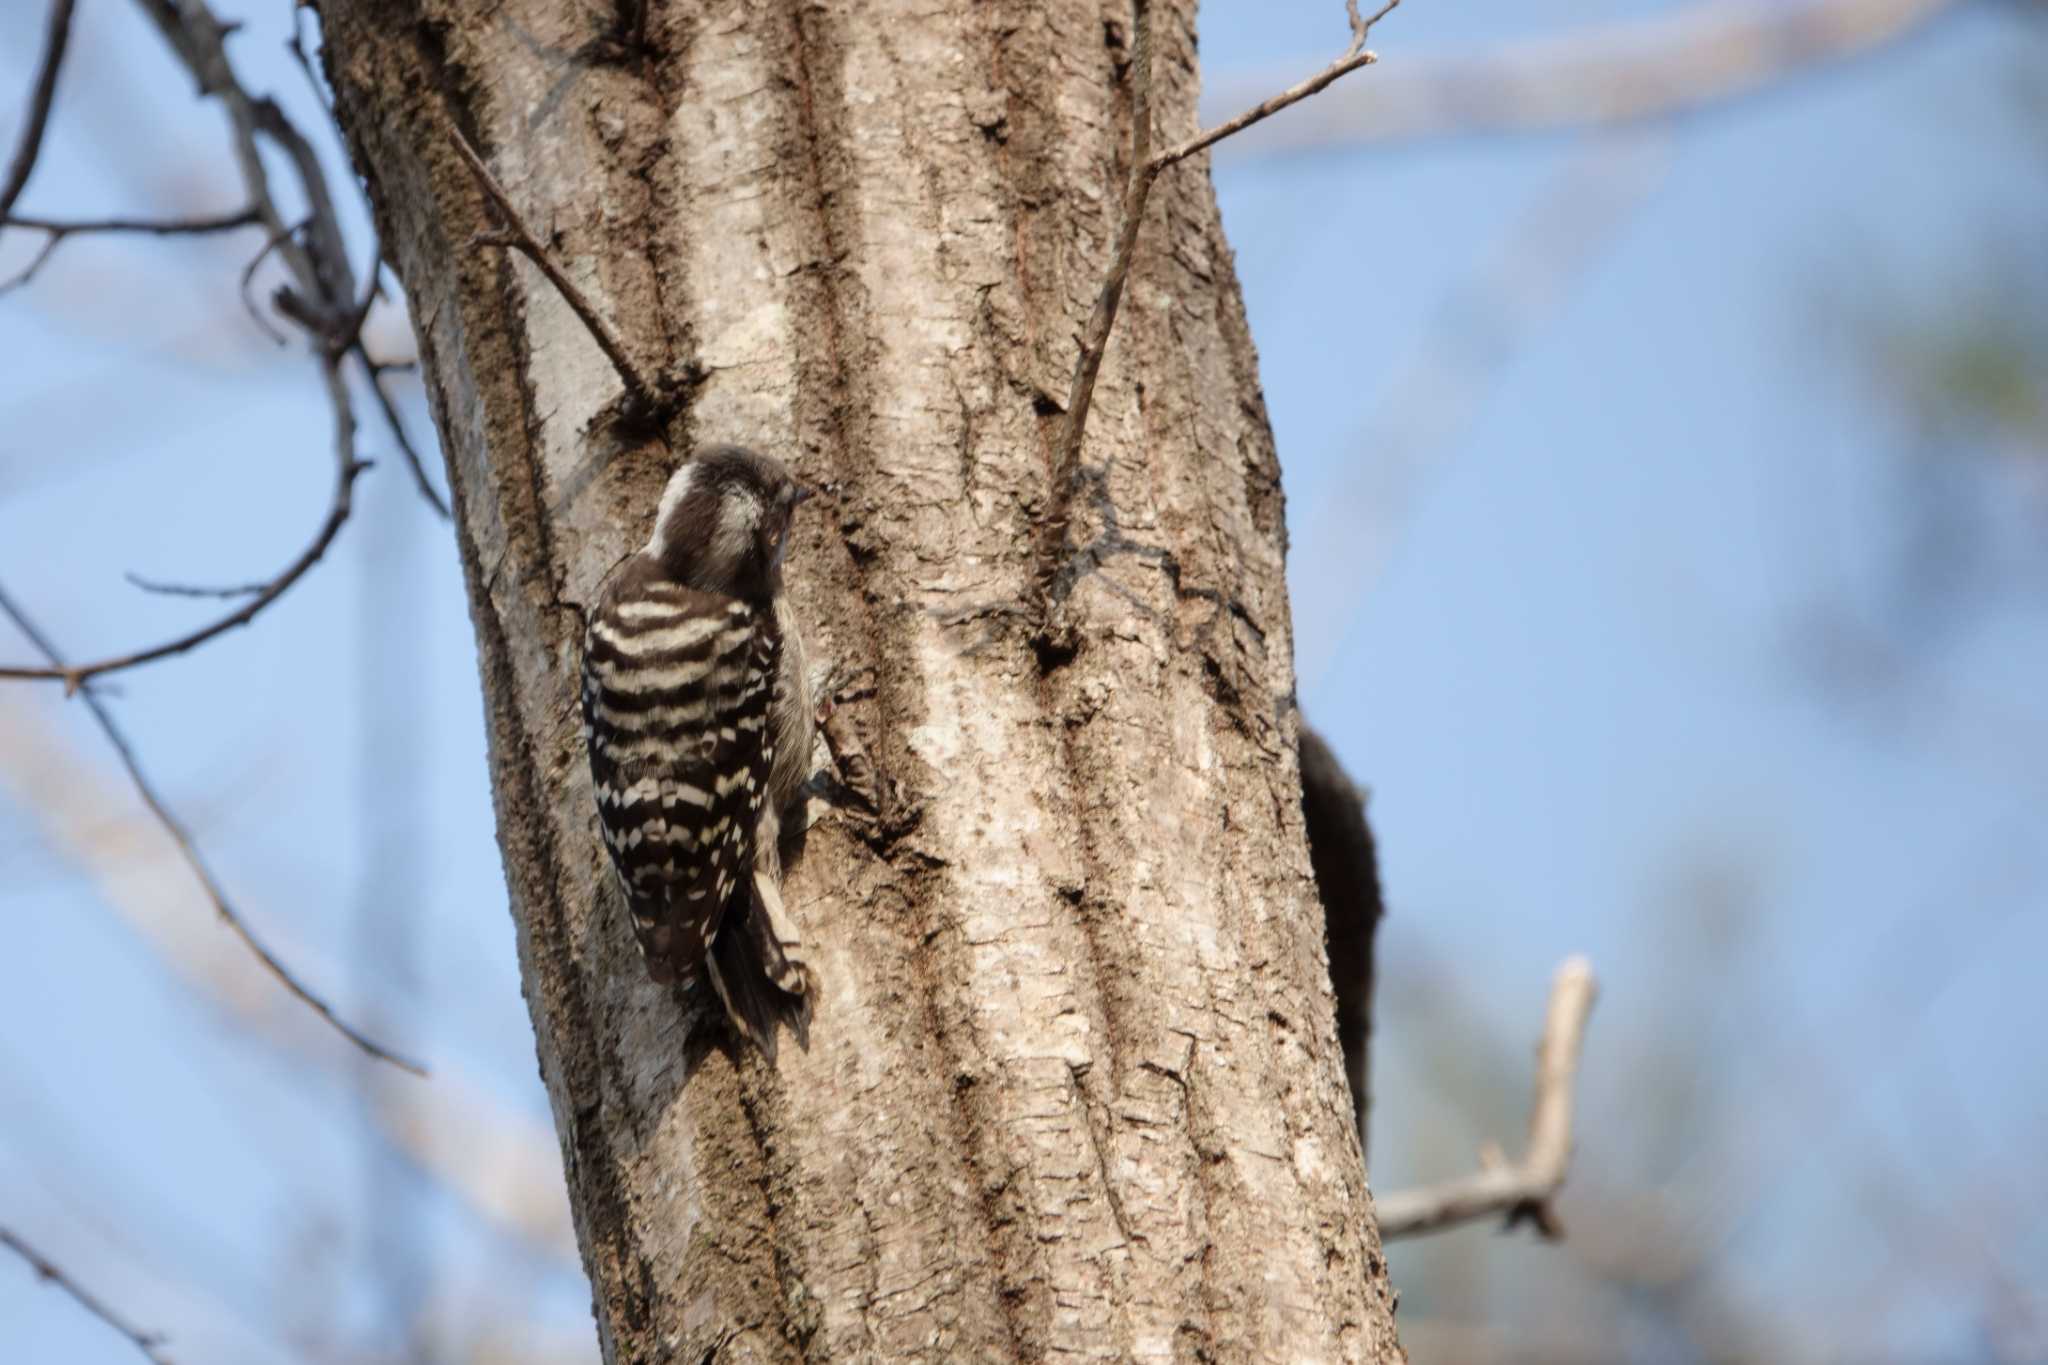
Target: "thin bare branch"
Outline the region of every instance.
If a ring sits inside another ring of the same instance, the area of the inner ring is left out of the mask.
[[[1964,10],[1963,0],[1806,0],[1762,5],[1752,0],[1694,0],[1645,12],[1641,17],[1566,28],[1552,36],[1520,37],[1476,50],[1468,44],[1439,56],[1405,54],[1399,68],[1333,94],[1297,116],[1232,142],[1229,154],[1238,157],[1414,142],[1435,138],[1619,127],[1720,108],[1793,79],[1866,56],[1928,30],[1934,22]],[[1271,75],[1252,72],[1219,79],[1205,91],[1203,105],[1220,113],[1239,107],[1271,84]]]
[[[1161,167],[1176,163],[1244,130],[1289,107],[1320,92],[1345,75],[1377,61],[1377,55],[1365,46],[1371,27],[1397,7],[1401,0],[1390,0],[1370,18],[1360,19],[1356,0],[1347,0],[1347,11],[1352,25],[1353,41],[1347,52],[1323,70],[1208,130],[1159,154],[1156,159]]]
[[[1066,478],[1077,467],[1093,393],[1132,264],[1146,204],[1153,183],[1163,170],[1326,88],[1347,73],[1378,60],[1365,46],[1371,27],[1400,3],[1390,0],[1370,18],[1361,18],[1356,0],[1345,0],[1352,38],[1346,52],[1324,70],[1214,128],[1156,154],[1152,152],[1151,78],[1153,53],[1149,0],[1133,0],[1132,147],[1115,250],[1084,333],[1068,398],[1055,474]]]
[[[168,235],[198,235],[222,232],[256,224],[259,220],[259,210],[250,207],[231,214],[169,219],[149,219],[113,218],[86,220],[61,220],[25,215],[11,215],[0,221],[0,226],[39,230],[57,237],[94,233]]]
[[[309,299],[303,292],[288,286],[279,288],[271,300],[277,312],[299,326],[322,352],[332,358],[340,359],[356,348],[371,309],[383,295],[381,281],[381,243],[373,243],[365,287],[360,301],[349,301],[346,307],[337,306],[333,301]]]
[[[193,598],[227,599],[261,594],[266,585],[262,583],[222,586],[191,585],[147,579],[131,571],[123,574],[127,581],[141,590],[155,594]]]
[[[127,778],[80,760],[78,743],[50,721],[55,700],[0,699],[0,800],[11,799],[51,857],[75,868],[111,917],[192,1001],[230,1021],[238,1044],[260,1047],[302,1083],[346,1090],[368,1104],[365,1117],[393,1152],[448,1189],[487,1224],[545,1254],[549,1264],[576,1264],[577,1249],[566,1203],[561,1157],[551,1121],[502,1102],[492,1088],[454,1062],[434,1066],[432,1085],[413,1084],[388,1067],[361,1074],[354,1050],[332,1048],[322,1024],[292,1001],[288,1009],[271,1007],[280,997],[268,975],[249,970],[242,943],[216,931],[201,913],[205,892],[185,874],[182,852],[147,810],[123,803]]]
[[[1482,1169],[1470,1175],[1419,1189],[1392,1193],[1375,1200],[1382,1239],[1419,1235],[1492,1214],[1506,1214],[1509,1227],[1527,1218],[1547,1239],[1563,1236],[1551,1203],[1567,1176],[1573,1145],[1574,1089],[1587,1020],[1598,992],[1591,963],[1577,955],[1561,964],[1553,980],[1538,1057],[1527,1148],[1520,1160],[1511,1163],[1491,1144],[1482,1154]]]
[[[373,242],[365,287],[360,302],[352,314],[343,320],[342,326],[327,340],[330,355],[338,357],[356,349],[371,309],[382,296],[381,273],[382,254],[380,242]]]
[[[24,269],[0,285],[0,297],[5,295],[25,285],[35,276],[54,253],[62,238],[54,235],[46,238],[43,244]]]
[[[219,916],[261,962],[290,991],[363,1052],[421,1077],[427,1073],[420,1065],[383,1047],[346,1022],[320,997],[311,991],[254,933],[233,906],[203,858],[186,827],[167,806],[147,776],[132,745],[94,689],[88,687],[81,692],[85,703],[117,754],[142,800],[176,845]],[[24,610],[0,586],[0,610],[59,671],[64,669],[61,653]]]
[[[328,513],[311,542],[296,559],[237,610],[202,627],[152,647],[75,666],[0,665],[0,679],[62,681],[69,696],[93,678],[181,654],[249,621],[282,595],[322,558],[351,512],[353,480],[370,465],[355,459],[350,448],[340,448],[336,479]],[[345,427],[352,439],[354,426],[344,387],[334,400],[341,405],[336,414],[337,427]],[[340,383],[337,363],[328,361],[331,393]]]
[[[141,1330],[115,1312],[8,1228],[0,1225],[0,1242],[21,1257],[42,1281],[56,1285],[90,1314],[127,1339],[150,1361],[158,1365],[172,1365],[160,1349],[166,1340],[162,1334]]]
[[[19,141],[4,182],[0,182],[0,219],[11,213],[37,163],[53,102],[57,78],[69,40],[75,0],[53,0],[47,25],[44,48],[31,91]]]
[[[459,129],[450,128],[453,142],[505,226],[504,234],[480,234],[473,240],[479,244],[516,249],[542,271],[589,332],[621,378],[631,398],[649,412],[661,412],[667,405],[661,392],[645,378],[626,353],[624,347],[579,288],[574,284],[533,234],[482,159]]]
[[[83,665],[60,667],[0,666],[0,679],[62,680],[69,695],[94,677],[185,652],[255,618],[323,557],[350,513],[354,478],[369,466],[354,455],[355,419],[341,361],[354,345],[376,283],[376,259],[373,255],[369,290],[359,302],[334,202],[314,149],[271,99],[252,97],[237,78],[223,45],[231,26],[222,24],[201,0],[137,0],[199,83],[201,92],[218,100],[226,112],[253,221],[271,232],[265,251],[280,250],[293,282],[279,291],[279,307],[309,332],[334,414],[336,478],[328,515],[302,554],[237,610],[201,628],[155,646]],[[288,158],[310,211],[302,224],[287,228],[273,198],[261,143],[269,141]]]
[[[292,19],[293,33],[284,45],[299,68],[313,97],[330,119],[334,119],[334,112],[327,88],[317,74],[307,49],[303,34],[303,7],[294,6]]]
[[[1152,49],[1150,0],[1133,0],[1132,147],[1114,255],[1085,330],[1069,394],[1056,476],[1064,479],[1076,468],[1097,379],[1130,270],[1148,193],[1160,169],[1151,158],[1152,121],[1150,108]]]
[[[251,96],[239,81],[226,54],[225,41],[232,27],[221,22],[202,0],[136,0],[195,79],[201,94],[218,100],[227,114],[234,150],[243,182],[264,227],[275,237],[300,291],[338,311],[354,302],[354,288],[337,216],[317,156],[273,102]],[[309,205],[303,243],[289,233],[272,191],[259,139],[268,137],[288,155]]]
[[[303,219],[269,235],[263,246],[244,268],[239,280],[238,291],[246,311],[259,328],[280,347],[288,344],[285,335],[273,327],[262,314],[250,291],[255,274],[265,260],[288,238],[304,230],[311,219]]]
[[[43,232],[47,239],[28,266],[0,285],[1,296],[28,283],[63,241],[74,235],[95,234],[140,234],[160,236],[191,236],[215,234],[257,224],[260,220],[257,208],[250,207],[233,214],[175,219],[145,219],[113,218],[93,220],[59,220],[21,215],[0,218],[0,228],[18,228]]]
[[[373,395],[388,429],[401,450],[421,495],[442,519],[450,518],[450,508],[435,488],[427,472],[423,458],[409,436],[397,408],[383,387],[382,378],[385,371],[404,367],[381,364],[373,360],[358,339],[355,351],[362,363]]]

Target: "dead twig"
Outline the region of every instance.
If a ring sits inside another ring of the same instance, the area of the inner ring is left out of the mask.
[[[246,265],[239,279],[238,292],[247,313],[260,329],[280,347],[288,344],[286,336],[273,327],[262,315],[250,291],[254,276],[262,264],[286,239],[303,231],[311,219],[302,219],[297,222],[272,233],[258,252]]]
[[[1352,38],[1346,52],[1322,71],[1205,132],[1157,153],[1152,153],[1151,77],[1153,58],[1149,0],[1133,0],[1132,147],[1115,250],[1084,333],[1068,398],[1057,469],[1066,474],[1077,467],[1096,381],[1131,268],[1146,203],[1153,183],[1162,171],[1318,92],[1350,72],[1377,61],[1377,55],[1365,46],[1371,27],[1396,7],[1401,0],[1390,0],[1369,18],[1361,18],[1357,0],[1345,0]]]
[[[43,232],[47,238],[27,266],[0,285],[0,296],[28,284],[66,238],[84,234],[136,234],[162,236],[192,236],[216,234],[257,224],[260,220],[257,208],[250,207],[233,214],[175,219],[145,219],[113,218],[94,220],[62,220],[12,215],[0,217],[0,228],[18,228]]]
[[[1112,260],[1087,324],[1070,389],[1056,470],[1063,476],[1076,468],[1096,382],[1132,262],[1145,203],[1159,170],[1151,161],[1152,118],[1150,108],[1152,47],[1149,0],[1133,0],[1132,125],[1131,162],[1123,197],[1120,226]]]
[[[194,598],[227,599],[254,595],[263,592],[267,584],[261,583],[221,586],[192,585],[151,580],[132,572],[125,572],[124,578],[135,587],[153,594]]]
[[[57,78],[69,40],[75,0],[53,0],[47,25],[44,48],[30,96],[20,138],[4,182],[0,182],[0,220],[9,216],[37,163],[53,102]]]
[[[1620,21],[1603,19],[1545,36],[1518,36],[1487,47],[1461,43],[1440,55],[1409,54],[1367,86],[1350,86],[1282,125],[1269,126],[1230,146],[1238,158],[1412,143],[1440,138],[1606,129],[1718,111],[1797,79],[1855,61],[1928,32],[1934,24],[1965,10],[1962,0],[1796,0],[1760,5],[1753,0],[1691,0]],[[1203,104],[1226,112],[1269,86],[1254,74],[1205,87]]]
[[[170,1361],[159,1349],[166,1341],[162,1334],[139,1329],[120,1316],[5,1226],[0,1226],[0,1242],[21,1257],[42,1281],[56,1285],[90,1314],[126,1338],[149,1360],[158,1365],[170,1365]]]
[[[363,328],[374,305],[383,295],[381,282],[382,260],[381,241],[374,241],[369,263],[366,285],[359,304],[326,339],[328,353],[332,357],[338,358],[356,349],[359,344]]]
[[[314,149],[270,99],[252,96],[239,80],[226,53],[225,41],[233,26],[221,22],[202,0],[137,0],[196,82],[201,94],[218,100],[227,114],[234,153],[246,189],[264,227],[274,236],[300,292],[337,314],[354,303],[354,285],[333,200]],[[266,138],[288,157],[307,204],[306,223],[297,235],[288,230],[271,189],[261,144]]]
[[[310,1007],[359,1049],[371,1056],[422,1077],[427,1073],[420,1065],[380,1045],[340,1018],[333,1008],[301,982],[255,934],[233,906],[206,863],[185,826],[167,806],[140,765],[137,754],[109,710],[90,687],[83,691],[83,700],[117,754],[142,800],[173,840],[219,916],[287,990]],[[0,586],[0,610],[57,669],[63,669],[62,656],[27,613]]]
[[[197,913],[205,893],[189,878],[174,840],[126,791],[128,776],[81,760],[78,741],[50,721],[48,705],[0,705],[0,801],[12,800],[35,838],[54,860],[75,870],[112,920],[193,1004],[217,1013],[243,1048],[257,1048],[303,1083],[341,1086],[365,1102],[364,1120],[393,1157],[410,1162],[430,1181],[444,1186],[486,1225],[527,1243],[550,1264],[577,1264],[559,1151],[551,1121],[508,1106],[479,1078],[436,1060],[431,1085],[413,1084],[395,1074],[361,1076],[356,1050],[333,1048],[324,1028],[306,1028],[296,1001],[289,1010],[274,1009],[274,983],[241,961],[246,949]],[[0,1322],[0,1359],[6,1359],[7,1327]]]
[[[388,370],[409,368],[379,363],[373,360],[358,338],[354,349],[364,368],[368,383],[386,425],[404,457],[421,495],[442,519],[450,518],[450,509],[429,478],[423,458],[406,431],[397,408],[383,387],[382,376]]]
[[[1371,28],[1398,6],[1401,0],[1390,0],[1368,18],[1361,18],[1356,0],[1347,0],[1346,8],[1351,27],[1352,41],[1346,53],[1321,71],[1212,128],[1159,154],[1155,159],[1162,168],[1182,160],[1246,129],[1295,103],[1315,95],[1348,73],[1377,61],[1377,55],[1365,46]]]
[[[1482,1169],[1467,1176],[1423,1188],[1389,1194],[1375,1200],[1381,1238],[1389,1240],[1433,1231],[1496,1213],[1506,1214],[1508,1227],[1527,1219],[1549,1240],[1562,1237],[1562,1227],[1550,1203],[1566,1179],[1573,1145],[1574,1088],[1587,1020],[1597,994],[1597,982],[1589,961],[1577,955],[1562,963],[1553,980],[1541,1042],[1530,1119],[1528,1147],[1519,1161],[1510,1163],[1492,1143],[1482,1153]]]
[[[264,252],[281,251],[292,281],[277,292],[279,308],[308,332],[334,412],[336,477],[328,514],[304,552],[238,609],[201,628],[155,646],[78,666],[0,666],[0,679],[59,680],[73,694],[89,679],[185,652],[255,618],[321,559],[350,514],[354,479],[370,465],[354,456],[355,417],[341,366],[345,352],[355,344],[376,285],[376,256],[363,298],[359,301],[335,206],[315,150],[271,99],[254,97],[240,84],[224,47],[230,30],[199,0],[137,0],[196,80],[201,92],[223,106],[250,207],[248,219],[271,233]],[[272,193],[262,145],[266,141],[283,152],[309,208],[303,223],[287,227]]]
[[[587,298],[534,235],[482,159],[460,130],[450,127],[451,139],[505,226],[503,234],[477,234],[472,243],[517,250],[542,271],[589,332],[621,378],[631,399],[646,415],[660,414],[671,406],[668,397],[642,374],[625,352],[624,347]]]
[[[200,628],[152,647],[75,666],[0,665],[0,679],[62,681],[67,695],[76,694],[90,679],[186,652],[238,626],[246,624],[289,589],[322,558],[351,512],[353,480],[370,465],[354,458],[351,447],[339,450],[337,473],[328,513],[311,542],[281,573],[262,586],[242,607]],[[344,390],[338,397],[337,425],[353,437],[354,423]],[[342,387],[337,364],[329,360],[330,392]]]

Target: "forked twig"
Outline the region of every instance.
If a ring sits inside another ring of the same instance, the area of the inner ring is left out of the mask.
[[[1347,15],[1351,26],[1352,42],[1346,53],[1320,72],[1226,121],[1162,153],[1156,158],[1161,166],[1171,165],[1242,131],[1299,101],[1315,95],[1348,73],[1377,61],[1377,55],[1365,46],[1371,28],[1398,6],[1401,0],[1390,0],[1368,18],[1360,18],[1357,0],[1346,0]]]
[[[238,626],[245,625],[292,586],[322,558],[351,512],[353,480],[370,465],[354,458],[352,448],[340,449],[336,479],[327,515],[310,543],[287,567],[236,610],[204,626],[152,647],[75,666],[56,666],[0,665],[0,679],[54,680],[63,682],[67,696],[78,692],[90,679],[186,652]],[[331,376],[330,389],[339,384],[339,368],[331,360],[327,367]],[[352,436],[354,424],[350,413],[336,419]]]
[[[1381,1238],[1413,1236],[1496,1213],[1505,1214],[1509,1227],[1526,1218],[1548,1239],[1558,1239],[1563,1229],[1550,1203],[1566,1179],[1573,1147],[1574,1089],[1586,1023],[1597,994],[1597,982],[1589,961],[1576,955],[1561,965],[1553,980],[1538,1057],[1527,1148],[1519,1161],[1510,1162],[1491,1144],[1482,1155],[1482,1169],[1464,1177],[1414,1190],[1395,1192],[1375,1200]]]
[[[45,241],[28,265],[0,285],[0,296],[28,284],[64,241],[74,235],[99,234],[127,234],[164,236],[211,235],[261,223],[259,211],[253,206],[233,214],[175,219],[144,219],[112,218],[93,220],[59,220],[20,215],[0,215],[0,227],[26,229],[45,233]]]
[[[352,482],[368,465],[354,456],[355,419],[336,346],[353,344],[365,306],[358,301],[335,206],[316,152],[273,100],[253,96],[238,80],[224,43],[233,26],[221,23],[203,0],[137,0],[197,82],[202,96],[217,100],[228,115],[228,125],[253,219],[271,234],[266,250],[280,250],[292,276],[290,294],[298,309],[293,315],[308,331],[334,413],[336,477],[328,514],[304,552],[237,610],[197,630],[152,647],[78,666],[0,666],[0,678],[62,681],[70,694],[94,677],[185,652],[255,618],[321,559],[350,514]],[[299,228],[287,228],[271,190],[263,143],[281,151],[291,167],[309,209]]]
[[[1401,2],[1390,0],[1369,18],[1361,18],[1357,0],[1345,0],[1352,38],[1346,52],[1322,71],[1211,129],[1157,153],[1152,153],[1151,76],[1153,63],[1150,0],[1133,0],[1132,149],[1114,255],[1085,330],[1068,398],[1056,471],[1070,477],[1078,462],[1096,381],[1132,265],[1146,202],[1153,184],[1162,171],[1318,92],[1350,72],[1377,61],[1377,55],[1365,46],[1371,28]]]

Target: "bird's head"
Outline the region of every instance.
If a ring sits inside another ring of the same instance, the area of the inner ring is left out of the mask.
[[[704,450],[675,470],[664,491],[646,553],[657,561],[668,578],[694,588],[755,600],[770,598],[781,588],[781,571],[793,510],[814,491],[795,480],[780,460],[737,446],[716,446]]]

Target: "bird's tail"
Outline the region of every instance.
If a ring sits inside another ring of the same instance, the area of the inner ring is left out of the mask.
[[[812,980],[772,875],[757,869],[744,914],[731,917],[714,938],[705,971],[736,1033],[754,1043],[772,1064],[776,1055],[776,1023],[786,1023],[802,1048],[807,1049],[812,1000]]]

